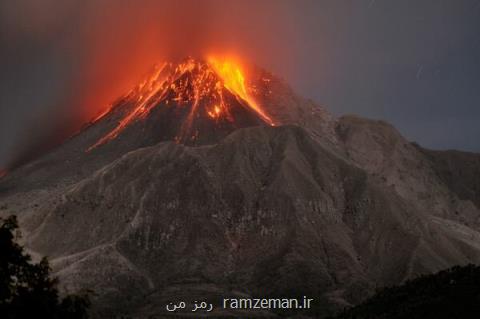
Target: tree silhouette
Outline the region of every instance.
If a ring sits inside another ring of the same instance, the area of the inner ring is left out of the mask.
[[[5,219],[0,218],[0,318],[9,319],[40,318],[65,318],[80,319],[87,318],[87,311],[90,304],[88,294],[78,295],[69,295],[60,299],[57,287],[57,280],[50,277],[50,267],[47,259],[43,258],[39,263],[34,263],[31,258],[16,241],[20,236],[16,216],[11,216]]]

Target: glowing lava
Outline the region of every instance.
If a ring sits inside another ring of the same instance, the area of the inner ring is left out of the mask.
[[[221,110],[219,106],[215,105],[211,110],[207,111],[207,113],[210,117],[214,119],[219,118],[219,117],[221,114]]]
[[[161,108],[165,110],[176,110],[177,113],[186,112],[186,116],[182,121],[174,140],[181,143],[196,139],[199,133],[198,129],[194,130],[194,122],[200,118],[204,118],[220,125],[224,123],[236,123],[231,105],[236,105],[249,110],[268,125],[274,125],[273,121],[249,95],[245,81],[244,75],[239,66],[231,61],[210,58],[208,62],[200,61],[189,58],[179,63],[165,63],[161,66],[157,66],[151,76],[128,93],[121,102],[129,104],[127,110],[120,118],[116,127],[100,139],[86,151],[89,151],[116,138],[119,134],[132,124],[147,117],[154,109]],[[117,105],[113,107],[97,117],[93,122],[98,122],[113,112]],[[232,103],[232,98],[237,101]]]
[[[245,82],[245,78],[242,71],[238,65],[230,61],[225,60],[221,61],[213,57],[210,57],[209,60],[210,65],[214,68],[217,74],[222,78],[224,86],[231,91],[234,92],[249,104],[252,108],[256,112],[268,123],[273,126],[274,124],[271,118],[267,115],[265,113],[249,95],[246,88]]]

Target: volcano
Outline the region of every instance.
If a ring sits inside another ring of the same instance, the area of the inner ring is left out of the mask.
[[[167,317],[173,315],[164,308],[169,302],[207,300],[215,305],[212,317],[278,317],[278,311],[266,310],[222,309],[221,298],[293,297],[306,296],[315,299],[314,308],[297,312],[305,317],[320,318],[362,301],[379,287],[401,283],[407,279],[453,266],[480,262],[480,187],[480,154],[431,151],[409,142],[388,123],[352,116],[334,117],[322,107],[295,94],[285,81],[260,67],[239,65],[227,59],[188,59],[156,65],[144,81],[113,103],[111,107],[50,153],[11,171],[0,180],[0,216],[17,214],[24,233],[24,242],[33,255],[48,256],[64,291],[73,292],[85,289],[94,290],[92,316],[100,318],[130,317],[135,318]],[[192,317],[186,309],[175,314],[181,317]]]

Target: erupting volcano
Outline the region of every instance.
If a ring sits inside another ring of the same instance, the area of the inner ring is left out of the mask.
[[[244,74],[239,66],[231,61],[210,58],[206,61],[188,58],[178,63],[165,63],[156,66],[149,77],[133,89],[103,114],[94,120],[94,124],[108,117],[113,118],[118,124],[86,150],[90,151],[117,138],[127,129],[131,129],[140,122],[144,122],[143,131],[147,127],[149,132],[167,140],[172,139],[179,143],[191,145],[207,144],[224,136],[237,128],[259,125],[275,125],[274,121],[254,100],[249,93],[250,89],[246,83]]]
[[[478,188],[480,155],[429,151],[409,142],[387,123],[350,116],[335,118],[321,106],[299,96],[281,79],[261,68],[250,66],[246,70],[230,60],[188,58],[178,62],[168,62],[156,66],[145,80],[114,102],[110,108],[57,148],[37,159],[10,170],[0,181],[0,216],[17,215],[26,234],[24,243],[37,256],[49,256],[55,273],[66,291],[93,290],[95,294],[92,305],[92,318],[115,318],[125,315],[132,318],[171,317],[164,305],[179,299],[191,304],[203,298],[214,301],[222,297],[290,296],[299,294],[314,298],[318,306],[304,318],[319,318],[360,302],[378,287],[393,285],[420,274],[430,273],[455,264],[480,263],[480,188]],[[219,303],[210,316],[219,318],[246,317],[242,309],[223,309]],[[279,314],[268,311],[248,314],[249,318],[276,318]],[[177,317],[191,318],[193,313],[186,310]]]

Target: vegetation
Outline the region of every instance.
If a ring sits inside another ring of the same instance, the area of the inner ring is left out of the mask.
[[[457,319],[480,318],[480,266],[470,265],[462,267],[458,266],[435,274],[425,276],[409,281],[398,287],[385,288],[363,303],[355,307],[346,310],[334,319],[421,319]]]
[[[69,295],[60,299],[57,287],[57,280],[50,278],[50,269],[48,261],[45,257],[38,263],[34,263],[23,247],[15,241],[20,237],[16,216],[11,216],[5,219],[0,218],[0,319],[49,318],[55,319],[62,318],[82,319],[87,317],[87,311],[90,304],[88,294],[78,295]]]

